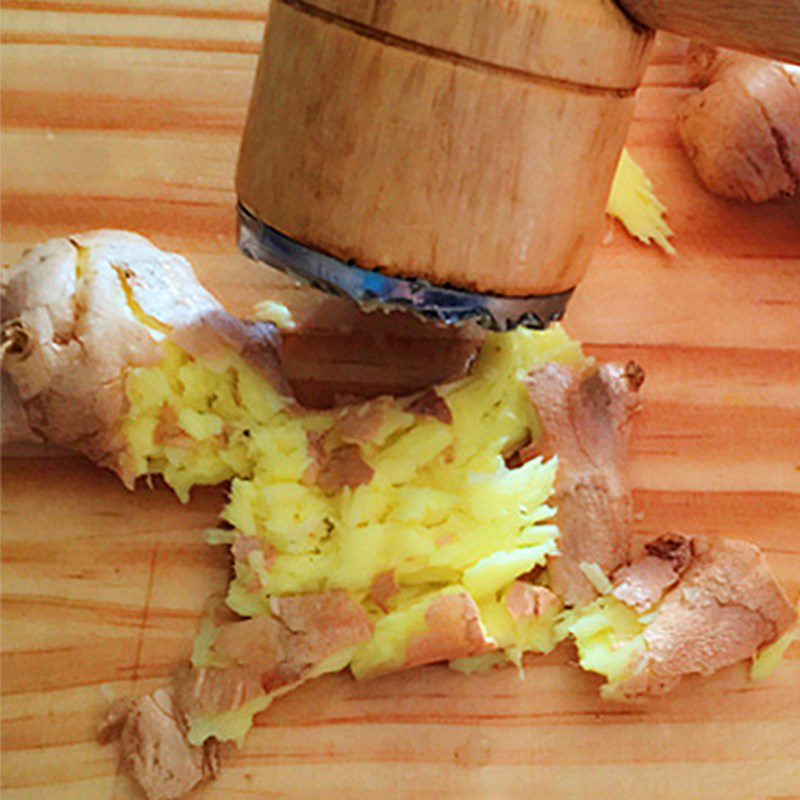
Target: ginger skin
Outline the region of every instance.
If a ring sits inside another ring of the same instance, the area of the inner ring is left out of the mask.
[[[678,112],[678,128],[684,147],[701,180],[710,191],[723,197],[754,202],[762,202],[797,195],[800,191],[800,68],[747,55],[721,50],[693,42],[687,51],[686,64],[690,80],[702,89],[684,100]]]

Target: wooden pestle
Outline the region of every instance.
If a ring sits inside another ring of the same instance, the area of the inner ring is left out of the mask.
[[[272,0],[239,159],[237,190],[240,203],[263,222],[303,244],[359,266],[481,292],[509,296],[545,295],[573,288],[581,280],[601,232],[604,206],[632,113],[635,95],[647,64],[653,33],[607,0]]]

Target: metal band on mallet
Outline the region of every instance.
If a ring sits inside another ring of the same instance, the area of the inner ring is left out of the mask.
[[[239,246],[242,252],[250,258],[281,270],[296,280],[334,294],[349,298],[367,312],[379,308],[385,311],[401,310],[410,312],[421,318],[447,325],[458,325],[473,322],[489,330],[508,331],[520,326],[541,330],[561,319],[572,290],[550,295],[525,297],[512,297],[475,293],[456,288],[431,284],[423,280],[395,277],[347,263],[301,244],[262,222],[240,204],[238,204]]]

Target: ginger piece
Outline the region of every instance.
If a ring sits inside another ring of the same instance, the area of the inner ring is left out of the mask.
[[[198,784],[217,775],[218,765],[218,741],[226,737],[219,734],[227,729],[230,738],[237,739],[250,727],[253,715],[267,707],[273,698],[324,672],[342,669],[354,646],[369,639],[373,625],[361,607],[342,592],[272,599],[272,614],[223,624],[215,632],[210,648],[223,667],[183,667],[176,675],[173,686],[133,700],[121,700],[112,706],[100,731],[101,742],[119,741],[121,764],[139,784],[149,800],[173,800],[186,794]],[[209,724],[215,728],[215,738],[203,735]]]
[[[216,776],[219,766],[217,741],[211,739],[201,746],[191,745],[187,739],[187,725],[170,690],[158,689],[154,693],[135,700],[123,699],[112,706],[100,731],[101,742],[120,741],[120,759],[124,768],[139,784],[149,800],[174,800],[184,796],[200,783]]]
[[[643,170],[634,160],[626,148],[622,152],[616,170],[606,209],[607,214],[619,220],[631,236],[648,245],[654,243],[669,255],[674,255],[676,251],[670,240],[674,233],[665,220],[666,208],[656,195],[652,181]]]
[[[420,416],[429,416],[439,420],[446,424],[452,424],[452,413],[444,398],[440,397],[434,388],[430,388],[409,399],[405,405],[405,410],[410,413]]]
[[[675,588],[671,589],[659,606],[655,617],[642,634],[647,646],[647,655],[628,684],[620,687],[625,694],[650,691],[654,683],[658,691],[684,675],[694,673],[706,675],[750,657],[762,646],[776,640],[795,621],[795,611],[785,594],[768,570],[762,553],[752,544],[729,539],[695,537],[693,541],[693,559]]]
[[[659,537],[645,546],[646,555],[636,560],[633,564],[623,566],[615,572],[611,594],[640,613],[647,611],[660,600],[664,592],[678,581],[694,556],[691,540],[681,535]]]
[[[228,315],[216,299],[197,282],[190,265],[182,257],[159,250],[143,237],[124,231],[105,230],[50,240],[29,250],[18,263],[1,272],[3,369],[12,381],[27,425],[36,435],[86,454],[90,459],[115,471],[130,489],[137,473],[121,424],[129,404],[126,394],[126,377],[130,368],[154,365],[162,359],[164,341],[180,341],[183,348],[197,356],[222,350],[238,353],[281,392],[289,393],[279,365],[275,328],[267,323],[245,323]],[[19,438],[15,431],[3,431],[10,438]]]
[[[690,78],[703,90],[686,98],[678,111],[678,127],[685,149],[701,180],[710,191],[723,197],[758,202],[796,195],[800,189],[800,67],[692,43],[687,52],[686,62]]]
[[[555,594],[545,587],[531,584],[525,581],[517,580],[511,586],[506,594],[505,600],[508,611],[514,620],[529,619],[542,616],[552,610],[560,610],[561,604]]]
[[[597,595],[597,587],[587,578],[581,564],[597,564],[608,575],[629,558],[631,510],[630,494],[623,477],[630,420],[638,405],[638,392],[645,374],[633,361],[625,366],[605,364],[582,372],[560,364],[549,364],[529,375],[525,384],[543,422],[545,452],[557,455],[559,463],[554,502],[558,509],[555,521],[560,530],[559,555],[552,558],[549,567],[551,589],[569,606],[585,605]]]
[[[177,699],[182,712],[191,727],[203,717],[237,711],[254,699],[270,695],[287,686],[296,686],[308,679],[326,661],[368,640],[373,633],[373,623],[361,606],[342,591],[271,598],[270,613],[221,625],[209,647],[216,661],[228,666],[194,668],[181,673],[177,688]]]
[[[615,573],[613,596],[605,596],[568,616],[565,627],[575,638],[582,666],[608,678],[602,694],[607,697],[630,698],[659,694],[672,690],[685,675],[696,674],[707,675],[752,657],[764,646],[776,641],[795,621],[798,615],[780,586],[769,571],[762,553],[749,543],[718,537],[670,535],[652,542],[646,553]],[[662,561],[662,569],[655,568],[653,560]],[[676,558],[675,545],[680,545],[680,558]]]
[[[407,669],[422,665],[474,656],[494,649],[494,642],[487,636],[481,620],[479,608],[473,599],[466,591],[462,593],[441,595],[433,599],[424,612],[425,630],[412,636],[407,645],[406,657],[402,667]]]
[[[354,488],[369,483],[374,474],[374,469],[365,461],[360,448],[357,444],[344,444],[325,454],[324,459],[320,464],[315,479],[316,484],[324,491],[336,491],[345,487]]]

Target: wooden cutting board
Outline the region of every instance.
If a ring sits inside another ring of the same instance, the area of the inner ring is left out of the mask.
[[[239,257],[233,244],[234,162],[265,12],[265,0],[6,0],[2,14],[3,262],[16,258],[25,245],[53,235],[102,226],[133,228],[190,257],[203,280],[237,312],[248,313],[254,300],[275,296],[295,309],[302,330],[287,343],[288,368],[303,399],[323,403],[336,393],[410,389],[449,372],[465,342],[402,319],[360,316],[342,302],[303,290]],[[570,308],[566,327],[601,358],[636,358],[649,374],[633,441],[632,475],[641,532],[681,530],[746,538],[758,543],[794,599],[800,591],[800,203],[748,207],[716,200],[698,184],[681,152],[672,120],[675,104],[686,92],[678,39],[663,40],[647,77],[628,144],[668,205],[679,254],[674,260],[636,244],[614,226]],[[360,685],[342,675],[323,679],[278,702],[262,716],[243,750],[230,755],[220,780],[196,795],[203,798],[580,798],[711,800],[800,797],[800,646],[794,644],[783,667],[765,684],[750,684],[740,667],[706,680],[688,680],[671,696],[632,707],[597,700],[598,681],[569,667],[570,649],[531,662],[523,682],[511,668],[468,679],[437,666]],[[214,521],[224,490],[198,491],[186,507],[161,488],[128,494],[111,475],[75,457],[45,449],[8,449],[3,464],[2,592],[2,783],[5,800],[86,800],[136,797],[130,782],[117,774],[114,749],[95,744],[95,729],[111,697],[144,691],[158,684],[187,653],[204,598],[226,584],[226,557],[200,543],[200,531]]]

